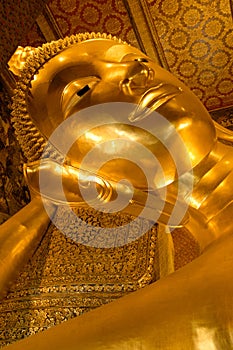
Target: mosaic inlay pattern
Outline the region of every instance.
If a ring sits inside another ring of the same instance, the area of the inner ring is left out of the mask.
[[[68,238],[52,225],[51,225],[38,249],[6,297],[0,305],[0,347],[43,330],[109,302],[121,296],[144,286],[149,283],[155,278],[157,229],[156,225],[140,238],[129,244],[121,247],[104,249],[85,246],[75,242],[75,235],[81,227],[73,227],[72,238]],[[101,227],[117,227],[119,222],[130,223],[129,230],[129,235],[136,235],[139,229],[138,225],[131,224],[132,217],[120,217],[116,213],[110,216],[97,214],[94,210],[78,209],[78,213],[81,218],[94,226]],[[70,218],[66,215],[61,207],[57,213],[57,217],[65,217],[64,222]],[[150,224],[142,221],[142,225]]]

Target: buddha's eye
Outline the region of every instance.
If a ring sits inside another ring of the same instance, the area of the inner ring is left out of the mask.
[[[89,85],[85,85],[84,87],[79,90],[76,94],[80,97],[82,96],[90,90],[90,86]]]
[[[134,61],[146,63],[148,63],[148,60],[145,58],[137,58],[135,59],[134,60]]]
[[[75,107],[79,104],[79,102],[88,96],[93,90],[100,80],[100,78],[93,76],[89,76],[91,77],[86,77],[75,80],[70,83],[64,88],[62,96],[62,108],[64,115],[65,118],[70,115]]]

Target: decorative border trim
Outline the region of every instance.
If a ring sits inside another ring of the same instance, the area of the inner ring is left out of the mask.
[[[163,51],[162,46],[160,42],[158,34],[154,25],[153,20],[146,1],[144,0],[123,0],[125,6],[127,11],[133,28],[138,42],[142,51],[151,58],[153,59],[160,65],[169,71],[169,67]]]
[[[48,5],[45,5],[45,7],[42,14],[41,14],[37,17],[36,22],[40,29],[43,35],[47,42],[48,42],[62,38],[63,38],[62,32],[61,32],[59,27]]]

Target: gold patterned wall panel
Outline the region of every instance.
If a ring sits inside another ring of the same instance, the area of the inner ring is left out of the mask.
[[[230,0],[140,0],[128,0],[129,6],[137,27],[139,33],[147,31],[151,34],[155,43],[156,43],[162,64],[193,90],[209,110],[212,110],[233,105],[233,81],[232,77],[233,71],[232,53],[233,45],[233,30],[231,8]],[[147,21],[147,28],[141,26],[140,21],[141,14],[135,13],[135,9],[140,2],[141,10],[146,15]],[[144,43],[146,50],[148,43]]]

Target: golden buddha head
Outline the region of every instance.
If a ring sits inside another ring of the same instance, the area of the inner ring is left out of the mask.
[[[175,152],[180,153],[179,147],[174,140],[174,133],[179,137],[187,152],[191,170],[211,151],[216,140],[215,128],[209,114],[195,95],[182,83],[170,73],[159,66],[139,50],[115,38],[105,35],[86,34],[75,36],[47,44],[37,50],[25,66],[19,84],[13,112],[16,131],[29,161],[37,160],[42,156],[44,144],[64,121],[76,118],[75,127],[71,122],[65,138],[75,140],[65,155],[65,163],[80,169],[84,158],[97,145],[97,151],[89,164],[85,162],[85,170],[96,171],[95,160],[98,164],[107,153],[107,162],[97,169],[101,177],[117,182],[121,179],[128,179],[136,189],[148,191],[148,179],[135,162],[116,156],[116,146],[122,138],[129,155],[138,151],[129,142],[135,142],[148,149],[158,162],[154,166],[150,160],[144,159],[143,166],[149,168],[154,175],[149,190],[167,186],[177,179],[177,162],[169,150],[178,148]],[[88,130],[85,125],[91,120],[97,121]],[[119,103],[130,106],[126,109],[118,109]],[[57,143],[54,149],[60,153],[64,152]],[[102,106],[113,105],[112,111],[103,109]],[[139,150],[137,156],[140,159],[144,158],[144,153]],[[167,120],[166,127],[156,120]],[[181,151],[179,163],[185,162]],[[105,141],[108,147],[102,147]],[[80,129],[85,131],[80,135]],[[27,146],[24,141],[29,141]],[[95,108],[100,105],[101,109]],[[184,171],[190,170],[186,167]]]

